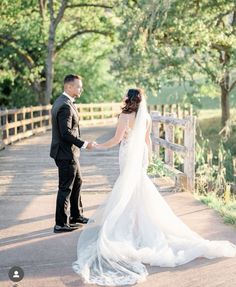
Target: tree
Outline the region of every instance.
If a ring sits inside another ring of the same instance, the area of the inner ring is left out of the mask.
[[[45,47],[44,42],[44,32],[42,28],[42,23],[40,15],[33,4],[38,4],[34,1],[17,1],[13,3],[9,1],[1,1],[0,6],[1,15],[0,30],[0,56],[1,60],[0,69],[2,76],[3,86],[5,80],[7,83],[10,79],[12,86],[15,90],[25,90],[26,87],[30,86],[35,94],[40,98],[42,94],[43,80],[44,77],[43,72],[43,59]]]
[[[37,96],[37,102],[44,104],[48,104],[51,98],[54,74],[54,66],[57,56],[71,45],[76,51],[75,38],[80,37],[82,42],[89,34],[95,34],[104,36],[111,35],[112,27],[112,18],[109,12],[113,6],[109,5],[112,1],[108,1],[104,4],[96,0],[88,4],[83,1],[63,0],[58,1],[48,0],[32,0],[30,1],[22,0],[14,2],[5,0],[0,2],[0,9],[2,13],[2,20],[0,24],[0,46],[3,48],[0,53],[0,58],[4,59],[0,66],[0,70],[6,71],[6,67],[10,67],[12,80],[16,85],[16,79],[19,79],[24,87],[29,85]]]
[[[149,87],[153,87],[156,91],[160,88],[160,83],[168,83],[174,80],[187,81],[195,85],[196,90],[202,84],[199,78],[204,78],[207,84],[212,83],[218,88],[221,99],[222,119],[223,126],[230,117],[229,97],[236,85],[236,80],[234,75],[236,59],[236,40],[235,36],[236,18],[236,8],[235,1],[231,0],[200,0],[188,2],[181,0],[177,0],[169,1],[165,0],[139,1],[123,1],[123,5],[116,9],[117,14],[123,19],[123,24],[120,29],[120,39],[121,43],[118,49],[120,55],[119,59],[114,61],[116,66],[122,73],[123,78],[127,81],[132,81],[135,77],[140,82]]]
[[[90,34],[85,37],[82,42],[80,38],[75,39],[75,43],[76,49],[74,49],[73,45],[70,45],[59,54],[55,63],[55,73],[53,89],[53,94],[55,98],[61,92],[62,86],[62,80],[65,74],[69,73],[80,74],[83,78],[83,88],[84,90],[78,102],[88,103],[120,101],[124,90],[123,86],[119,85],[114,79],[114,77],[110,72],[110,56],[113,52],[113,40],[108,37],[101,37],[97,34]]]

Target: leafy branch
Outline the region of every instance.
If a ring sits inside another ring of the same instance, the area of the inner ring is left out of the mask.
[[[55,47],[55,52],[57,52],[61,50],[68,42],[80,35],[90,33],[92,33],[104,35],[106,36],[111,34],[110,33],[106,31],[102,31],[94,29],[88,29],[86,30],[78,31],[69,36],[63,40],[61,44],[57,45],[56,49]]]

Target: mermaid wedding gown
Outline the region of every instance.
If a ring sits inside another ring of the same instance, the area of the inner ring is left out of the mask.
[[[231,257],[236,256],[236,246],[228,241],[212,241],[206,240],[186,226],[172,211],[146,173],[148,162],[148,152],[145,140],[147,112],[146,103],[142,99],[136,118],[134,128],[128,131],[128,136],[121,141],[119,153],[120,174],[114,185],[112,190],[105,202],[99,207],[78,239],[77,255],[78,259],[73,264],[74,271],[80,275],[86,283],[90,283],[102,285],[121,285],[134,284],[144,280],[148,274],[144,264],[149,264],[153,266],[174,267],[188,262],[198,257],[204,257],[210,259],[218,257]]]

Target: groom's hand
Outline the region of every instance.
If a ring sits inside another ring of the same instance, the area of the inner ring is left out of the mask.
[[[95,148],[96,144],[96,142],[89,142],[87,145],[86,149],[91,150]]]

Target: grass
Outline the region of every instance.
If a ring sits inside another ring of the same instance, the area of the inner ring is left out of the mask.
[[[209,140],[209,145],[212,150],[213,154],[216,156],[218,152],[220,142],[222,139],[222,135],[219,134],[221,130],[221,114],[220,110],[212,110],[202,110],[199,112],[198,119],[197,140],[200,140],[200,131],[203,137],[204,138]],[[224,222],[236,226],[236,196],[229,195],[225,200],[219,197],[214,193],[209,193],[205,195],[201,195],[197,194],[195,196],[202,202],[217,211],[223,218]],[[233,157],[236,157],[236,110],[231,108],[231,119],[232,123],[230,135],[228,138],[224,140],[224,150],[230,150]]]
[[[231,198],[230,200],[226,202],[226,201],[218,197],[213,193],[210,193],[206,195],[201,195],[195,194],[195,197],[202,202],[215,210],[222,216],[225,223],[230,224],[236,227],[236,198]]]
[[[200,138],[200,130],[201,130],[203,137],[208,139],[209,140],[209,144],[212,149],[213,153],[216,153],[218,149],[219,144],[222,137],[219,133],[220,133],[221,129],[221,121],[220,110],[203,110],[199,112],[198,119],[197,140],[201,139]],[[231,120],[233,124],[230,136],[224,143],[225,150],[229,149],[232,155],[236,157],[236,109],[231,109]]]
[[[174,173],[172,172],[167,168],[166,167],[164,163],[161,159],[154,156],[153,155],[152,163],[149,165],[148,170],[148,175],[152,176],[155,175],[155,176],[157,175],[161,177],[166,177],[164,176],[170,177],[174,176]]]

